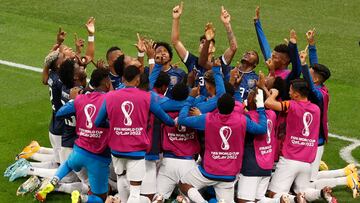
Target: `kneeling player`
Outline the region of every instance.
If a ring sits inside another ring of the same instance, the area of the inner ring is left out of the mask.
[[[96,89],[92,92],[87,94],[78,95],[74,101],[68,103],[59,110],[56,116],[63,117],[76,113],[77,123],[76,128],[76,132],[79,137],[75,142],[73,150],[68,159],[62,164],[49,184],[36,194],[36,198],[41,202],[45,201],[47,194],[54,190],[59,181],[71,171],[79,171],[84,167],[87,171],[92,195],[81,197],[82,202],[102,202],[106,199],[108,188],[109,165],[111,161],[109,151],[107,147],[109,137],[107,128],[99,128],[94,125],[94,121],[98,113],[105,96],[105,92],[109,91],[111,84],[108,71],[104,69],[96,69],[92,74],[90,83]],[[72,200],[77,203],[80,195],[78,191],[72,193]]]

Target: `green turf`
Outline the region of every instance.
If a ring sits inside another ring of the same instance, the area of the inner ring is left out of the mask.
[[[308,29],[315,27],[317,31],[319,62],[327,65],[332,70],[332,76],[327,83],[331,96],[329,115],[330,132],[346,136],[360,138],[360,130],[359,119],[360,85],[356,82],[359,74],[360,54],[359,38],[360,28],[360,5],[358,1],[328,1],[324,0],[310,1],[272,1],[204,1],[200,1],[186,1],[181,23],[181,40],[190,51],[197,53],[198,39],[206,22],[212,21],[217,29],[216,38],[217,54],[221,54],[228,46],[225,32],[219,18],[220,6],[224,5],[232,16],[232,26],[237,38],[239,48],[234,60],[238,59],[243,52],[249,49],[254,49],[260,52],[252,22],[255,6],[261,4],[261,18],[264,30],[272,47],[287,37],[290,29],[294,28],[298,33],[299,49],[306,46],[304,34]],[[110,46],[117,45],[130,55],[136,55],[136,49],[131,45],[135,43],[137,31],[156,40],[170,41],[171,25],[171,10],[178,1],[148,1],[144,0],[132,1],[34,1],[5,0],[0,2],[0,59],[41,67],[45,56],[54,42],[58,26],[62,26],[68,34],[66,44],[73,46],[73,32],[86,39],[84,24],[89,16],[96,17],[96,58],[104,58],[105,52]],[[43,144],[48,145],[47,130],[50,112],[47,88],[41,84],[40,74],[28,71],[18,70],[0,65],[0,79],[2,86],[0,90],[0,146],[2,150],[0,166],[1,172],[12,162],[15,154],[32,139],[38,140]],[[8,183],[4,178],[0,178],[0,202],[20,202],[31,201],[31,198],[18,198],[14,196],[16,188],[24,180]],[[345,163],[338,157],[338,150],[349,143],[330,138],[330,143],[326,148],[325,159],[332,168],[344,167]],[[340,202],[356,202],[350,198],[350,193],[339,191]],[[360,154],[357,149],[352,154],[360,160]],[[261,58],[259,69],[265,69]],[[60,199],[51,203],[65,201]],[[173,61],[180,61],[176,56]],[[53,196],[58,199],[64,196]]]

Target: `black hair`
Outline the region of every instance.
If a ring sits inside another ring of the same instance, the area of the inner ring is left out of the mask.
[[[204,80],[208,83],[213,84],[211,85],[215,85],[215,83],[214,74],[212,70],[209,70],[205,72],[204,75]]]
[[[131,65],[125,68],[123,73],[123,77],[127,82],[131,82],[134,78],[140,74],[140,72],[139,68],[133,65]]]
[[[118,51],[117,50],[121,51],[122,50],[118,47],[116,46],[112,46],[114,47],[110,47],[107,51],[106,54],[106,58],[108,61],[110,53],[114,51]]]
[[[224,94],[218,99],[217,104],[218,109],[220,114],[228,114],[232,113],[233,110],[235,105],[235,101],[233,97],[229,94],[225,93],[227,94]]]
[[[295,79],[290,82],[292,89],[297,92],[303,97],[308,97],[310,90],[309,85],[305,79]]]
[[[330,70],[325,65],[321,64],[315,64],[311,67],[314,71],[314,72],[321,76],[321,83],[324,83],[329,77],[330,79],[331,74]]]
[[[285,80],[280,77],[276,77],[274,81],[272,89],[273,88],[274,88],[278,90],[279,92],[279,96],[277,97],[279,97],[283,100],[288,100],[290,99],[289,92],[289,88],[290,88],[286,81],[287,80]]]
[[[156,49],[161,46],[165,48],[168,52],[169,54],[170,60],[172,60],[173,56],[172,48],[171,47],[168,43],[164,42],[156,42],[156,46],[155,49]]]
[[[73,60],[69,59],[66,59],[60,66],[59,73],[59,77],[62,82],[65,86],[65,87],[69,89],[73,87],[74,85],[74,75],[75,63]]]
[[[280,44],[276,46],[275,45],[274,51],[281,53],[283,53],[287,55],[289,58],[290,56],[290,51],[288,45],[284,44]]]
[[[122,77],[125,65],[124,61],[125,55],[122,55],[120,56],[115,60],[113,65],[114,67],[114,69],[116,73],[119,77]]]
[[[154,85],[154,87],[159,88],[165,85],[166,86],[168,86],[170,83],[170,77],[166,72],[162,71],[161,71]]]
[[[224,82],[226,93],[232,95],[230,96],[234,96],[235,92],[235,89],[233,85],[230,85],[232,84],[227,81],[224,81]]]
[[[109,77],[109,70],[104,68],[98,68],[94,70],[93,71],[91,75],[90,84],[90,85],[95,88],[99,87],[104,79],[110,78]]]
[[[149,79],[148,74],[144,73],[143,72],[140,76],[140,83],[138,87],[139,88],[145,91],[148,91],[149,89]]]
[[[205,35],[204,35],[200,36],[199,42],[200,41],[201,43],[202,40],[206,40],[206,39]],[[215,39],[211,39],[211,43],[212,41],[215,45]]]
[[[174,85],[174,87],[172,89],[172,98],[177,101],[181,101],[185,100],[188,96],[189,94],[189,89],[186,84],[185,84],[181,82]]]

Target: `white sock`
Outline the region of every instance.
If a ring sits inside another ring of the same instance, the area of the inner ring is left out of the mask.
[[[54,154],[54,152],[53,148],[41,147],[40,148],[37,152],[39,153],[46,154]]]
[[[54,176],[57,170],[58,169],[52,169],[40,168],[30,167],[28,171],[28,175],[33,175],[41,177],[49,177],[49,178]]]
[[[140,193],[141,185],[133,186],[135,185],[130,185],[130,193],[129,197],[127,201],[129,203],[139,203],[140,201]]]
[[[346,176],[345,173],[344,169],[337,169],[339,170],[335,170],[319,171],[318,174],[317,179],[320,180],[318,179],[329,178],[333,178]]]
[[[38,153],[39,152],[35,153],[30,157],[33,160],[43,162],[51,161],[55,162],[55,158],[54,154],[46,154]]]
[[[59,183],[55,190],[55,191],[62,192],[66,193],[71,194],[72,191],[77,190],[82,194],[86,194],[89,190],[89,187],[81,182],[76,182],[72,183]]]
[[[31,166],[33,167],[40,168],[44,168],[51,169],[58,168],[59,165],[55,162],[49,161],[45,162],[30,162]]]
[[[321,199],[321,190],[311,188],[307,188],[303,191],[305,194],[305,199],[310,202],[312,202],[316,200]]]
[[[199,192],[196,188],[193,187],[189,189],[187,193],[189,198],[196,203],[202,203],[206,202],[206,201]]]
[[[120,198],[121,202],[126,202],[129,197],[129,182],[127,180],[125,175],[121,175],[123,176],[117,176],[117,185],[118,195]]]
[[[347,185],[347,178],[345,177],[340,177],[336,178],[320,179],[315,181],[311,184],[312,188],[319,189],[321,189],[325,187],[326,186],[328,186],[332,188],[337,186],[346,185]]]
[[[150,199],[148,197],[144,196],[140,196],[140,203],[151,203]]]

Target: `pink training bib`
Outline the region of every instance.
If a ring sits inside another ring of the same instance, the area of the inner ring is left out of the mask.
[[[263,135],[256,135],[254,138],[254,148],[256,160],[258,164],[261,168],[266,170],[271,169],[273,168],[275,149],[277,140],[276,139],[275,133],[276,115],[274,111],[270,110],[266,110],[267,124],[267,133]],[[259,113],[255,110],[247,112],[247,116],[248,114],[252,120],[258,123],[259,121]]]
[[[311,163],[314,161],[316,155],[319,135],[320,123],[320,111],[319,107],[309,101],[296,101],[290,100],[290,106],[288,110],[286,129],[286,134],[282,150],[282,154],[285,158],[304,162]]]
[[[136,88],[124,88],[115,91],[109,92],[105,99],[107,112],[110,125],[110,136],[109,147],[113,150],[120,152],[148,151],[150,148],[150,143],[147,131],[148,120],[150,108],[150,93]]]
[[[328,110],[330,97],[328,91],[327,87],[325,85],[320,88],[323,98],[323,108],[321,124],[322,124],[324,132],[324,135],[327,142],[328,138]]]
[[[234,176],[238,174],[242,166],[242,160],[243,156],[244,146],[246,127],[246,118],[243,114],[238,112],[234,110],[231,114],[227,115],[220,114],[216,111],[207,114],[206,118],[205,131],[205,151],[203,163],[204,169],[207,173],[215,175]]]
[[[197,131],[191,128],[190,128],[183,126],[177,126],[171,127],[164,124],[162,124],[162,147],[164,151],[168,151],[171,152],[177,156],[192,156],[198,154],[200,151],[200,145],[198,140]],[[170,112],[168,115],[174,119],[178,116],[179,112]]]
[[[76,128],[76,132],[79,138],[75,142],[78,146],[89,151],[93,153],[98,154],[102,153],[107,147],[108,142],[109,138],[109,132],[107,128],[99,128],[95,126],[94,122],[100,108],[104,100],[106,94],[99,92],[91,92],[93,93],[78,95],[74,101],[74,105],[76,112],[76,121],[77,119]]]

